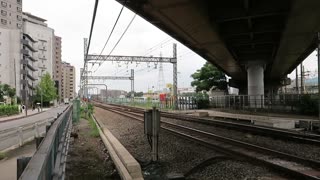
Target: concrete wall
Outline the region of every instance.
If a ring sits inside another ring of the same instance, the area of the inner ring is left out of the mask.
[[[14,88],[16,88],[16,92],[19,97],[20,95],[20,55],[21,57],[20,52],[21,47],[20,41],[21,31],[18,29],[14,29],[0,28],[0,73],[0,83],[3,84],[7,84]]]

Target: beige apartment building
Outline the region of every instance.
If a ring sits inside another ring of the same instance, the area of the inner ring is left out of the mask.
[[[61,81],[61,96],[63,100],[64,100],[68,99],[69,101],[74,99],[75,97],[75,67],[69,64],[71,63],[63,62],[61,64],[61,70],[62,74]]]
[[[55,36],[54,39],[54,55],[53,70],[53,79],[55,82],[55,86],[57,89],[58,98],[58,102],[63,102],[63,98],[61,94],[61,85],[62,73],[62,69],[61,64],[62,58],[61,53],[62,55],[62,46],[61,37]]]
[[[0,73],[0,84],[7,84],[16,89],[16,93],[19,97],[21,94],[22,88],[20,85],[22,79],[24,75],[20,73],[21,66],[22,52],[21,54],[22,46],[21,42],[22,38],[22,29],[23,25],[22,14],[22,0],[0,0]],[[24,90],[28,90],[26,86]],[[27,69],[26,67],[23,68]]]

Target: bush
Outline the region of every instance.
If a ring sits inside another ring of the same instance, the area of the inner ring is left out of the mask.
[[[203,93],[197,93],[195,96],[198,107],[198,109],[208,108],[209,106],[210,101],[209,100],[209,96],[207,94]]]
[[[303,95],[302,97],[301,95],[300,103],[299,101],[298,107],[301,114],[308,115],[318,115],[318,106],[319,108],[318,102],[318,98],[316,97],[312,97],[309,95]]]
[[[19,109],[17,105],[1,105],[0,108],[0,116],[10,115],[19,114]]]
[[[89,113],[93,113],[93,105],[92,104],[88,104],[88,111]]]

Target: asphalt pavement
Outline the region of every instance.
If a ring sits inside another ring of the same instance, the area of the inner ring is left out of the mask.
[[[55,107],[48,110],[39,114],[36,114],[32,116],[10,121],[0,123],[0,151],[6,151],[10,149],[18,147],[27,142],[31,140],[36,136],[45,132],[45,126],[47,125],[48,121],[52,121],[57,115],[58,113],[62,113],[64,109],[68,108],[65,104],[61,106]],[[34,123],[38,123],[37,129]]]

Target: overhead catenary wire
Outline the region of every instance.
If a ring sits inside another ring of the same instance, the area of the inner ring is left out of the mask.
[[[98,7],[99,0],[96,0],[95,3],[93,14],[91,25],[89,37],[89,40],[88,45],[86,51],[86,55],[84,61],[86,61],[90,46],[92,34],[94,26],[96,15]],[[84,62],[84,65],[83,70],[85,67],[85,63],[87,62]],[[81,76],[83,75],[83,71],[82,70]]]
[[[98,60],[101,56],[110,39],[118,22],[123,11],[124,7],[124,5],[122,5],[122,8],[121,8],[116,20],[110,33],[100,53],[97,59],[92,65],[91,69],[90,70],[92,69],[94,65]]]
[[[129,28],[134,20],[136,16],[136,15],[135,13],[133,17],[122,34],[115,45],[114,46],[110,52],[107,56],[106,58],[108,58],[112,53],[117,46],[119,44],[123,37],[126,33]],[[105,60],[101,62],[100,62],[98,67],[94,72],[98,71],[97,70],[102,64]]]

